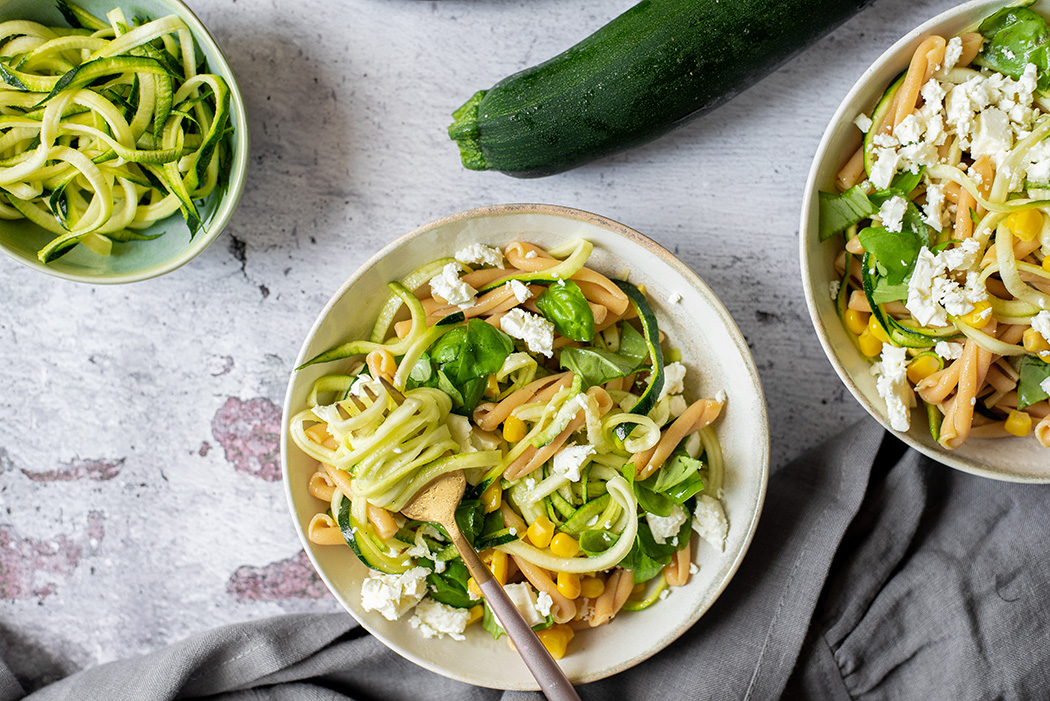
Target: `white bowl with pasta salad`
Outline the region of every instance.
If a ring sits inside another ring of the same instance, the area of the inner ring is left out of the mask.
[[[678,259],[646,237],[604,217],[562,207],[526,204],[483,207],[433,222],[395,241],[356,271],[324,308],[302,347],[286,396],[282,453],[288,501],[305,549],[327,586],[352,615],[390,648],[428,669],[471,684],[504,689],[535,689],[535,681],[507,642],[442,531],[405,519],[397,512],[432,478],[447,471],[464,470],[469,485],[456,516],[483,558],[574,683],[598,680],[639,663],[681,635],[710,607],[737,570],[754,532],[765,495],[769,455],[765,406],[757,372],[742,335],[712,291]]]
[[[1024,7],[980,0],[959,6],[918,27],[892,46],[866,71],[841,104],[819,145],[804,195],[800,242],[802,271],[810,313],[826,353],[846,385],[873,416],[915,448],[952,467],[999,480],[1050,482],[1050,140],[1050,58],[1048,54],[1050,3],[1038,2]]]

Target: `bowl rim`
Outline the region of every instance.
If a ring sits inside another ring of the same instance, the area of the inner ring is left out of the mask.
[[[744,362],[760,408],[757,418],[762,439],[760,465],[748,465],[748,470],[759,470],[755,509],[750,515],[739,551],[734,559],[725,566],[725,574],[711,591],[711,596],[682,620],[682,624],[652,647],[608,668],[576,676],[572,681],[576,686],[610,677],[643,662],[663,650],[685,633],[711,608],[735,576],[752,543],[766,498],[769,477],[770,443],[768,412],[761,380],[744,336],[725,306],[704,281],[673,254],[654,240],[612,219],[583,210],[559,205],[524,203],[512,203],[476,207],[432,221],[396,238],[358,267],[339,287],[320,311],[305,337],[293,367],[298,367],[305,359],[307,347],[334,306],[363,275],[396,249],[428,231],[462,220],[484,217],[520,214],[539,214],[589,222],[645,247],[686,278],[702,292],[724,324],[736,350]],[[288,420],[292,413],[293,384],[297,370],[293,369],[290,374],[283,407],[280,445],[283,481],[287,505],[301,543],[314,569],[333,593],[336,588],[315,558],[295,508],[287,458],[291,445],[287,429]],[[444,668],[390,640],[343,604],[339,596],[334,596],[341,606],[363,627],[394,652],[422,667],[443,676],[479,686],[509,690],[539,690],[531,679],[520,685],[500,686],[486,684],[484,677],[468,677]]]
[[[198,17],[183,0],[155,0],[172,6],[172,11],[186,22],[195,40],[208,45],[214,52],[218,70],[228,84],[235,128],[242,137],[242,148],[236,149],[232,160],[228,187],[212,215],[207,229],[202,229],[184,249],[171,258],[136,271],[99,276],[72,272],[54,268],[39,261],[16,254],[1,244],[0,251],[22,265],[58,278],[80,283],[103,285],[123,284],[143,281],[169,273],[181,267],[202,253],[223,232],[237,207],[244,192],[250,147],[250,138],[243,98],[234,72],[219,43]],[[217,66],[210,66],[214,72]]]
[[[860,389],[839,359],[837,351],[833,346],[823,319],[819,314],[808,253],[814,244],[815,219],[810,217],[820,185],[817,181],[823,161],[829,157],[830,144],[837,126],[857,112],[857,97],[882,68],[899,60],[903,51],[925,34],[959,16],[1008,5],[1004,0],[971,0],[936,15],[905,34],[875,59],[854,83],[830,119],[818,145],[810,167],[803,192],[799,234],[799,253],[802,284],[812,325],[825,354],[842,382],[861,406],[888,431],[911,447],[930,458],[957,470],[999,481],[1039,484],[1050,483],[1050,474],[1043,476],[1003,472],[990,468],[942,448],[938,449],[923,443],[907,432],[901,432],[893,429],[881,408],[877,407]]]

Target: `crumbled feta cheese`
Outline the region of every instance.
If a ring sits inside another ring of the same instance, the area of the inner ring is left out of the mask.
[[[537,257],[538,253],[534,250],[530,250],[523,256],[527,259],[531,259]]]
[[[711,496],[702,494],[697,499],[692,526],[703,539],[720,551],[724,551],[725,543],[729,527],[722,504]]]
[[[562,475],[573,482],[578,482],[580,478],[580,469],[589,456],[595,453],[595,446],[587,444],[582,445],[572,444],[564,447],[554,456],[552,466],[553,473]]]
[[[914,393],[908,382],[906,372],[907,357],[905,348],[900,348],[884,343],[879,361],[873,365],[871,372],[877,377],[876,386],[878,393],[885,401],[892,429],[899,431],[907,431],[910,426],[910,407],[915,405]]]
[[[854,123],[862,133],[868,133],[873,125],[872,120],[865,114],[861,113],[854,119]]]
[[[554,354],[552,349],[554,330],[554,325],[542,316],[534,314],[519,308],[513,308],[500,319],[500,326],[503,331],[513,337],[525,341],[527,347],[531,352],[541,353],[549,358]]]
[[[1001,152],[1008,152],[1013,147],[1013,134],[1011,129],[1009,115],[994,106],[980,112],[976,118],[976,125],[970,150],[971,155],[975,158],[986,155],[995,156]]]
[[[675,304],[679,303],[682,299],[681,294],[676,291],[672,291],[668,296],[668,302],[671,304]]]
[[[362,582],[361,593],[361,605],[364,610],[378,612],[388,620],[396,620],[406,612],[416,606],[427,592],[425,578],[429,571],[421,567],[415,567],[398,576],[371,571],[368,577]]]
[[[1049,395],[1050,395],[1050,377],[1046,377],[1039,385],[1041,389]]]
[[[885,189],[889,187],[896,172],[899,160],[899,155],[893,148],[876,148],[874,151],[874,162],[869,177],[872,184],[879,189]]]
[[[470,264],[485,265],[501,269],[504,268],[504,257],[502,252],[498,248],[477,243],[473,243],[459,250],[455,255],[456,260],[465,264]]]
[[[658,399],[662,399],[665,395],[681,394],[684,390],[684,381],[687,370],[685,366],[680,362],[676,361],[665,365],[664,370],[664,381],[662,389]]]
[[[412,627],[418,629],[425,638],[439,638],[447,636],[455,640],[465,640],[464,632],[470,617],[469,609],[455,608],[447,605],[430,598],[428,598],[419,603],[412,618],[408,621]]]
[[[923,209],[925,223],[938,231],[942,230],[945,227],[943,206],[945,201],[945,194],[944,185],[934,184],[930,184],[926,190],[926,202]]]
[[[511,280],[506,283],[506,286],[519,303],[523,303],[533,296],[532,293],[527,286],[518,280]]]
[[[660,600],[664,600],[668,597],[670,593],[670,589],[663,589],[658,596],[659,601]]]
[[[670,414],[674,419],[680,416],[685,412],[689,405],[681,394],[676,395],[671,395],[669,402],[669,410]]]
[[[1026,162],[1024,167],[1026,176],[1030,182],[1042,185],[1050,183],[1050,140],[1044,140],[1033,145],[1026,155]]]
[[[961,357],[965,348],[962,343],[949,341],[938,341],[934,347],[934,352],[940,357],[947,360],[953,360]]]
[[[838,296],[839,292],[841,288],[841,281],[836,279],[829,282],[829,295],[832,300],[836,300]]]
[[[538,625],[545,622],[547,614],[541,615],[538,606],[537,594],[530,584],[525,582],[504,585],[504,589],[508,596],[530,626]]]
[[[1050,312],[1044,309],[1032,318],[1031,323],[1031,327],[1041,335],[1046,340],[1050,343]]]
[[[474,306],[477,290],[460,280],[458,263],[447,263],[439,274],[430,280],[431,291],[436,296],[444,300],[449,304],[465,309]]]
[[[925,132],[925,124],[921,114],[913,112],[905,117],[894,129],[893,133],[895,137],[901,145],[910,144],[919,142]]]
[[[960,38],[957,36],[950,39],[946,46],[942,71],[947,72],[954,68],[962,54],[962,43]]]
[[[724,389],[719,389],[715,394],[714,400],[723,405],[727,402],[727,394]]]
[[[536,609],[539,614],[545,618],[550,614],[553,603],[552,597],[545,591],[538,592],[536,603]]]
[[[900,232],[902,228],[903,217],[906,211],[907,205],[905,198],[898,196],[894,196],[884,202],[880,208],[878,215],[882,222],[882,224],[887,230],[895,232]]]
[[[678,505],[674,505],[671,514],[665,517],[646,512],[645,517],[655,542],[661,545],[665,544],[668,539],[677,536],[682,526],[686,521],[688,516],[684,509]]]
[[[979,282],[977,276],[967,273],[965,287],[959,284],[954,275],[967,271],[976,264],[980,246],[976,239],[965,239],[959,246],[947,249],[935,255],[927,248],[920,249],[909,283],[908,296],[905,305],[916,320],[924,326],[943,326],[947,324],[947,315],[961,316],[973,310],[973,305],[987,298],[987,294]]]

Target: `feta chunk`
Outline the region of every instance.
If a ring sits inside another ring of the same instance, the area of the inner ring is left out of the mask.
[[[549,357],[553,355],[552,343],[553,345],[554,324],[541,316],[519,308],[513,308],[500,319],[500,328],[510,336],[524,341],[529,350]]]
[[[719,551],[724,551],[725,543],[729,527],[723,507],[720,501],[708,495],[701,494],[697,499],[692,526],[702,538]]]
[[[595,446],[587,444],[582,445],[572,444],[562,448],[554,457],[552,467],[553,472],[564,476],[572,482],[578,482],[580,478],[580,469],[590,455],[595,454]]]
[[[973,238],[964,240],[960,245],[935,254],[925,247],[919,251],[909,284],[908,295],[905,305],[916,321],[925,326],[943,326],[947,324],[947,314],[958,316],[971,312],[974,304],[988,298],[975,273],[967,272],[965,287],[959,284],[954,278],[957,274],[968,271],[975,266],[980,247],[978,242]]]
[[[668,395],[681,394],[684,390],[684,381],[687,370],[685,366],[680,362],[676,361],[665,365],[664,370],[664,381],[659,400]]]
[[[675,505],[670,515],[665,517],[646,512],[645,517],[655,542],[661,545],[665,544],[668,539],[673,538],[678,534],[682,526],[687,520],[688,516],[685,510],[679,505]]]
[[[1041,389],[1049,395],[1050,395],[1050,377],[1046,377],[1039,385]]]
[[[942,230],[945,226],[944,217],[944,212],[945,194],[944,185],[934,184],[930,184],[926,190],[926,202],[923,208],[924,218],[925,223],[938,231]]]
[[[899,154],[892,148],[876,148],[874,151],[874,161],[869,178],[871,183],[878,189],[885,189],[889,187],[897,170],[899,159]]]
[[[854,123],[862,133],[868,133],[873,125],[872,120],[866,114],[861,113],[854,119]]]
[[[676,304],[680,302],[682,298],[681,294],[676,291],[672,291],[668,296],[668,303],[672,304]]]
[[[901,232],[903,219],[907,206],[907,202],[903,197],[895,196],[884,202],[880,208],[878,215],[882,222],[882,224],[887,230],[895,232]]]
[[[403,614],[417,605],[427,593],[427,586],[425,580],[429,570],[421,567],[415,567],[398,576],[371,571],[368,577],[362,582],[361,593],[361,605],[364,610],[378,612],[388,620],[397,620]]]
[[[962,54],[962,43],[960,38],[957,36],[951,38],[946,45],[943,65],[941,70],[947,72],[954,68]]]
[[[971,154],[975,159],[981,156],[996,156],[1001,153],[1009,152],[1013,145],[1013,134],[1010,124],[1009,116],[1001,110],[995,107],[991,107],[979,113],[976,118],[976,125],[970,150]],[[997,165],[1001,159],[996,159]]]
[[[877,376],[876,385],[878,393],[885,401],[892,429],[899,431],[907,431],[910,426],[910,408],[915,405],[914,393],[908,383],[906,372],[907,357],[905,348],[900,348],[884,343],[879,361],[872,366],[871,373]]]
[[[910,144],[919,142],[925,132],[925,124],[921,114],[913,112],[905,117],[894,129],[893,133],[901,145]]]
[[[535,606],[538,613],[545,618],[549,615],[553,606],[553,599],[545,590],[538,593]]]
[[[523,303],[533,296],[532,293],[527,286],[518,280],[511,280],[506,283],[506,286],[519,303]]]
[[[462,263],[467,264],[485,265],[501,269],[505,267],[503,254],[498,248],[478,243],[473,243],[459,250],[454,256],[456,260]]]
[[[546,621],[546,614],[541,615],[536,591],[526,582],[505,585],[504,589],[508,596],[522,615],[526,622],[531,626],[539,625]]]
[[[409,622],[412,627],[418,629],[425,638],[441,638],[447,636],[455,640],[465,640],[464,632],[470,617],[469,609],[457,608],[446,605],[431,598],[427,598],[418,604],[414,614]]]
[[[950,341],[938,341],[934,347],[934,352],[940,357],[947,360],[953,360],[961,357],[965,348],[962,343]]]
[[[1031,323],[1031,327],[1041,335],[1048,342],[1050,342],[1050,311],[1044,309],[1032,318]]]
[[[459,267],[457,263],[447,263],[439,274],[430,280],[430,284],[433,295],[444,300],[449,304],[464,309],[474,306],[477,290],[460,280],[459,273]]]

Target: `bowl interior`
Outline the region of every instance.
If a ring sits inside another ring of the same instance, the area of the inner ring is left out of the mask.
[[[218,46],[197,17],[182,3],[175,0],[78,0],[78,4],[100,18],[117,6],[121,7],[129,18],[137,16],[153,19],[175,13],[186,22],[193,34],[199,51],[206,58],[208,70],[222,76],[229,85],[231,93],[231,116],[233,153],[229,185],[224,195],[215,192],[199,205],[204,226],[191,240],[186,222],[179,213],[153,224],[142,232],[148,235],[164,234],[155,240],[114,243],[111,256],[99,256],[79,246],[57,260],[45,265],[37,259],[37,251],[53,238],[52,234],[25,220],[13,221],[0,220],[0,246],[9,256],[28,266],[55,276],[90,283],[123,283],[146,279],[171,271],[186,263],[206,248],[222,231],[232,214],[243,191],[248,151],[248,133],[242,98],[229,65]],[[50,26],[69,26],[54,2],[49,0],[0,0],[0,21],[23,19],[40,22]]]
[[[860,133],[852,121],[861,112],[868,114],[893,78],[907,68],[911,55],[924,37],[936,33],[948,38],[969,29],[1002,6],[1002,2],[979,0],[952,9],[915,29],[890,48],[868,68],[843,101],[831,121],[818,148],[806,187],[801,218],[800,253],[803,281],[812,322],[826,353],[843,382],[871,415],[891,431],[884,402],[878,393],[870,365],[854,347],[838,317],[829,290],[834,275],[833,261],[839,249],[832,241],[818,243],[818,190],[831,191],[835,175],[848,156],[860,145]],[[916,408],[913,412],[910,430],[906,433],[894,432],[915,449],[951,467],[990,478],[1013,481],[1050,482],[1050,462],[1046,459],[1045,450],[1032,439],[970,439],[954,451],[947,451],[933,440],[921,410]],[[1050,4],[1044,0],[1033,7],[1046,17]]]
[[[717,428],[726,463],[725,506],[731,529],[724,554],[702,543],[693,559],[701,568],[686,587],[674,591],[667,600],[641,612],[618,616],[610,625],[582,633],[560,665],[577,684],[599,679],[627,668],[663,648],[695,622],[710,607],[738,567],[753,534],[765,493],[768,465],[768,433],[764,402],[756,370],[741,333],[710,289],[670,253],[632,230],[595,215],[556,207],[528,205],[507,205],[468,212],[427,225],[388,246],[350,278],[322,311],[301,350],[297,363],[337,343],[367,334],[385,296],[385,284],[442,255],[475,241],[500,246],[519,238],[547,247],[582,236],[595,244],[590,265],[610,275],[629,275],[632,282],[646,285],[663,329],[682,352],[689,371],[687,392],[694,397],[711,395],[723,388],[729,397],[726,411]],[[308,494],[305,483],[316,465],[289,442],[286,417],[300,410],[315,378],[339,368],[332,366],[293,373],[286,398],[282,450],[287,494],[293,516],[307,553],[335,596],[364,626],[398,653],[438,673],[476,685],[507,689],[534,689],[536,684],[516,654],[502,640],[497,642],[475,625],[464,642],[426,640],[404,620],[392,623],[359,607],[360,583],[368,571],[346,548],[315,546],[302,536],[309,521],[323,503]],[[666,302],[672,292],[682,295],[679,303]]]

